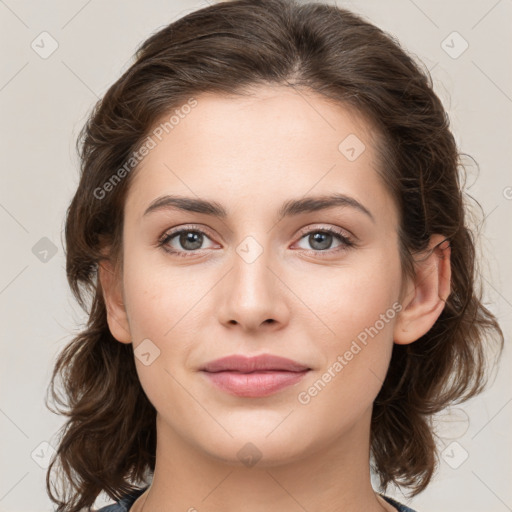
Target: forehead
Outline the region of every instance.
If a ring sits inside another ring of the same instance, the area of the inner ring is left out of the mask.
[[[195,107],[181,110],[179,106],[164,115],[156,122],[149,135],[154,146],[144,158],[135,173],[126,202],[126,214],[141,215],[148,204],[158,196],[167,193],[213,198],[225,205],[237,197],[237,201],[250,200],[252,206],[270,207],[273,199],[304,196],[310,192],[316,194],[337,192],[348,193],[361,200],[385,195],[384,187],[376,172],[375,134],[369,124],[353,110],[313,93],[282,86],[262,86],[251,90],[248,96],[223,95],[207,93],[195,97]],[[382,197],[382,203],[375,208],[389,208],[390,197]]]

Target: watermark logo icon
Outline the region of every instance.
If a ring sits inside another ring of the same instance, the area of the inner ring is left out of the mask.
[[[353,162],[364,152],[366,148],[363,142],[354,134],[350,134],[339,144],[338,149],[349,161]]]
[[[469,47],[469,43],[465,40],[461,34],[456,31],[452,31],[441,43],[441,47],[452,59],[456,59],[460,57],[467,49]]]
[[[263,249],[261,245],[257,241],[254,237],[248,236],[237,246],[236,251],[238,255],[247,263],[252,263],[263,253]]]
[[[47,441],[42,441],[31,453],[31,457],[43,470],[48,468],[52,458],[56,451]]]
[[[262,453],[252,442],[248,442],[237,452],[237,456],[242,463],[249,468],[254,466],[262,457]]]
[[[149,339],[145,338],[134,350],[134,355],[146,366],[151,365],[160,355],[160,350],[155,343],[154,343]]]
[[[453,469],[457,469],[468,459],[469,453],[456,441],[452,441],[443,451],[441,455],[444,461]]]
[[[42,31],[31,43],[31,48],[43,59],[47,59],[58,49],[59,45],[53,36],[46,31]]]
[[[57,252],[57,247],[51,240],[46,237],[42,237],[32,248],[32,252],[42,263],[46,263],[51,260]]]

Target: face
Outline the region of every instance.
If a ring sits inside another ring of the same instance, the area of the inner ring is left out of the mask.
[[[117,340],[134,344],[137,371],[145,393],[157,410],[162,435],[181,440],[218,459],[237,462],[239,449],[250,441],[263,456],[260,464],[292,460],[327,446],[369,423],[372,404],[384,380],[390,359],[401,284],[396,207],[376,170],[376,156],[369,126],[342,106],[335,105],[312,93],[298,93],[283,87],[259,87],[248,97],[229,97],[207,94],[196,97],[197,105],[172,128],[147,154],[132,182],[125,205],[122,288],[127,336],[117,329]],[[310,368],[291,383],[264,396],[241,396],[219,388],[202,369],[207,362],[233,354],[248,356],[270,354],[288,358]],[[214,215],[206,209],[191,211],[171,205],[146,211],[155,200],[167,195],[211,202],[225,215]],[[335,195],[342,198],[321,209],[322,203],[304,200]],[[116,324],[124,324],[120,314]]]

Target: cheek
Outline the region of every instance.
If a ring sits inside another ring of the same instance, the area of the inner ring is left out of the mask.
[[[300,295],[311,310],[328,328],[328,337],[342,341],[357,337],[359,333],[372,326],[385,314],[385,320],[394,319],[396,312],[392,307],[398,299],[401,279],[398,255],[375,251],[369,252],[360,256],[357,255],[343,267],[328,267],[320,272],[314,272],[308,277],[296,281],[301,283]],[[392,320],[383,328],[380,322],[378,326],[388,334]],[[315,322],[315,328],[319,325]]]
[[[183,382],[184,369],[182,365],[191,349],[196,331],[193,327],[193,304],[198,301],[195,292],[188,289],[186,279],[176,279],[180,270],[170,271],[170,267],[164,268],[152,265],[148,268],[137,259],[135,250],[125,262],[124,288],[126,299],[126,308],[134,345],[136,369],[140,383],[147,397],[158,411],[166,411],[170,402],[179,410],[182,402],[188,403],[179,382]],[[149,356],[145,361],[142,355],[149,352]]]
[[[165,370],[172,371],[176,377],[186,372],[186,363],[201,330],[201,324],[212,318],[203,310],[208,301],[204,290],[212,289],[212,285],[205,285],[206,274],[201,275],[197,270],[158,264],[147,265],[142,258],[148,255],[137,258],[137,251],[133,251],[125,262],[125,272],[124,283],[126,306],[136,359],[137,372],[144,388],[150,391],[161,378],[163,382],[169,382],[169,390],[174,389],[172,377]],[[157,356],[151,364],[147,366],[137,359],[138,352],[146,351],[146,347]],[[151,340],[144,345],[137,349],[143,340]]]
[[[180,328],[182,321],[187,322],[188,314],[196,301],[201,288],[204,292],[204,287],[197,275],[187,276],[183,268],[173,268],[169,265],[165,266],[152,264],[148,265],[142,258],[138,259],[135,253],[125,263],[124,289],[127,302],[126,306],[132,332],[134,339],[149,337],[153,337],[162,341],[172,336],[173,332]]]
[[[322,390],[322,385],[327,382],[326,388],[330,389],[319,402],[324,400],[338,403],[341,395],[347,405],[355,409],[368,406],[378,393],[387,372],[393,346],[393,327],[401,305],[397,302],[401,280],[398,253],[382,252],[364,255],[352,265],[348,265],[343,268],[329,269],[329,279],[322,280],[322,286],[315,289],[321,290],[308,296],[304,287],[302,298],[329,329],[323,329],[327,334],[320,338],[312,331],[313,323],[305,324],[305,328],[309,330],[309,338],[318,342],[318,347],[323,352],[324,372],[331,373],[321,375],[317,388]],[[318,329],[318,322],[314,322],[314,328]]]
[[[394,300],[394,296],[382,281],[376,283],[375,276],[367,275],[341,293],[335,287],[335,283],[330,283],[325,292],[325,306],[318,311],[330,312],[330,316],[324,316],[326,324],[334,331],[322,340],[317,337],[318,347],[323,353],[324,364],[307,384],[301,387],[297,399],[301,407],[308,414],[308,418],[318,418],[321,422],[330,421],[333,436],[339,428],[348,428],[368,411],[382,387],[389,366],[393,345],[392,333],[397,311],[397,304]],[[327,300],[329,294],[332,300]]]

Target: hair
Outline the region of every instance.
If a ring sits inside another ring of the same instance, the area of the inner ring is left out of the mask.
[[[75,297],[88,316],[87,325],[58,354],[50,384],[53,403],[61,406],[57,412],[68,416],[57,449],[46,474],[46,489],[58,512],[74,512],[93,505],[101,490],[114,500],[137,489],[133,482],[143,482],[155,467],[156,439],[156,410],[145,395],[136,372],[132,345],[117,342],[108,328],[105,302],[97,275],[100,262],[107,259],[122,268],[122,233],[125,198],[137,168],[117,175],[119,179],[109,189],[105,186],[142,145],[159,119],[201,93],[244,95],[252,86],[281,85],[312,92],[353,111],[369,122],[377,135],[375,139],[378,169],[399,210],[399,252],[404,275],[415,276],[414,256],[427,249],[430,236],[438,232],[450,241],[451,253],[451,291],[441,314],[431,329],[413,344],[394,344],[388,373],[373,406],[370,445],[373,466],[384,489],[390,484],[410,488],[412,497],[425,489],[437,469],[438,457],[432,415],[455,403],[463,402],[481,392],[488,381],[487,365],[492,347],[500,356],[505,339],[495,316],[484,306],[477,267],[476,236],[468,222],[468,204],[459,171],[464,168],[441,101],[433,90],[432,77],[392,36],[352,12],[331,5],[290,0],[238,0],[218,3],[187,14],[151,35],[136,51],[134,62],[95,105],[76,142],[81,164],[79,184],[66,213],[65,235],[67,280]],[[64,486],[62,495],[54,496],[49,479],[57,461]],[[56,377],[62,381],[64,398],[55,391]]]

